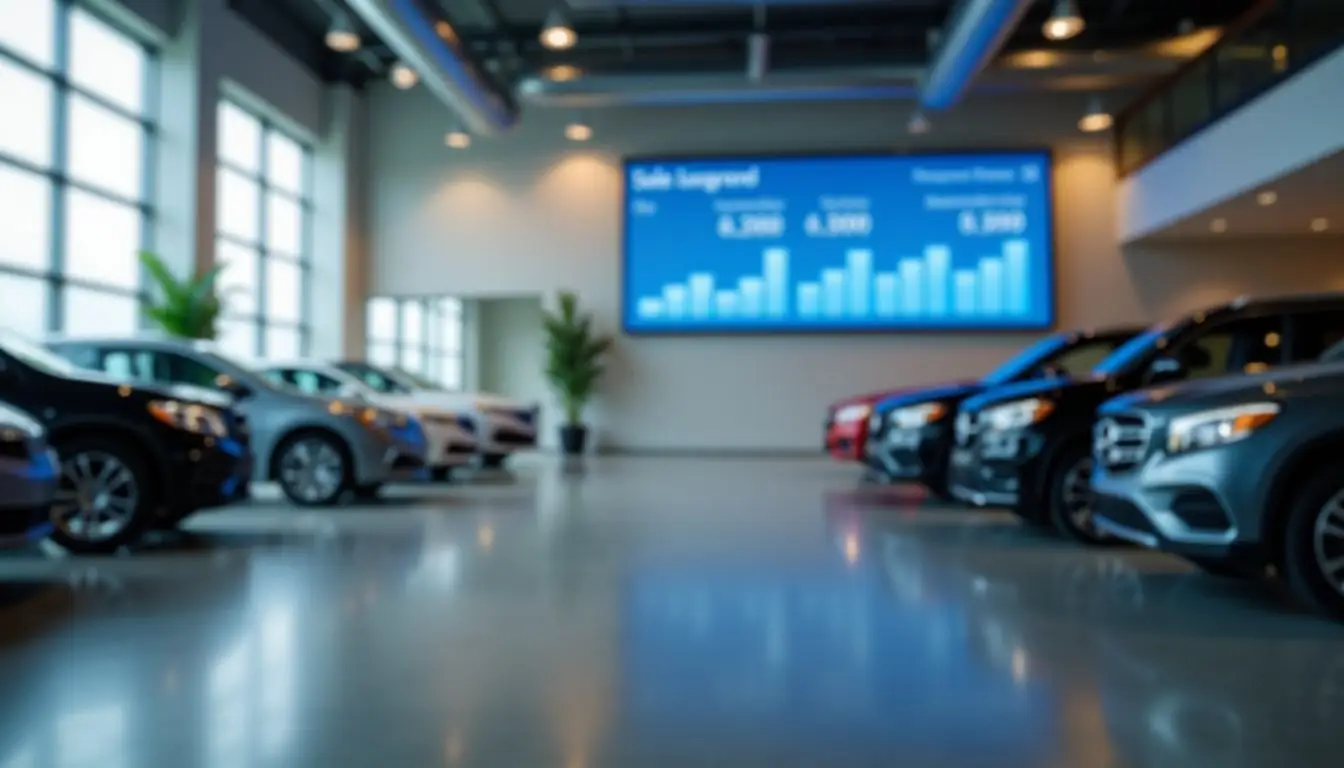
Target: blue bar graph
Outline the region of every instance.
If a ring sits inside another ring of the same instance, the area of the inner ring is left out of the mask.
[[[743,276],[726,285],[718,285],[712,272],[689,273],[685,282],[666,284],[658,295],[638,297],[635,312],[643,320],[725,319],[760,321],[793,317],[828,321],[845,319],[947,317],[999,321],[1030,315],[1029,244],[1023,239],[1004,240],[998,254],[963,255],[958,262],[950,246],[930,243],[920,255],[908,255],[884,262],[872,249],[852,248],[842,252],[838,266],[822,269],[815,279],[792,282],[789,250],[769,247],[761,252],[760,273]]]

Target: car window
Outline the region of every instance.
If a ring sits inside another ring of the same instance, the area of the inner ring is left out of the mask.
[[[167,373],[167,378],[170,382],[210,388],[221,389],[218,383],[222,375],[221,371],[197,359],[176,353],[160,353],[166,365]]]
[[[1056,370],[1070,377],[1076,377],[1088,373],[1117,348],[1118,342],[1113,339],[1083,342],[1071,347],[1044,361],[1043,365]]]
[[[110,376],[118,380],[151,383],[165,378],[162,371],[156,376],[154,353],[147,351],[113,349],[103,351],[97,367]]]
[[[298,369],[288,372],[291,384],[305,393],[314,394],[319,394],[335,392],[341,388],[341,384],[337,380],[314,371]]]
[[[1344,311],[1333,310],[1302,313],[1292,317],[1292,341],[1291,356],[1294,361],[1304,361],[1322,359],[1339,359],[1344,352]]]
[[[1254,373],[1281,364],[1284,358],[1283,343],[1283,317],[1275,316],[1262,318],[1245,318],[1218,325],[1205,332],[1178,342],[1168,355],[1179,360],[1189,379],[1209,378],[1237,373]]]

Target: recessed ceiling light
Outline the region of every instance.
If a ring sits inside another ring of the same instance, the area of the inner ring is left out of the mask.
[[[1210,224],[1210,230],[1215,233],[1223,233],[1227,231],[1228,227],[1228,221],[1224,218],[1215,218]]]
[[[1313,219],[1311,223],[1311,230],[1318,233],[1327,231],[1329,228],[1329,220],[1323,217]]]
[[[448,147],[456,149],[463,149],[470,146],[471,140],[470,135],[462,131],[451,131],[445,135],[445,143]]]
[[[1278,200],[1278,196],[1276,192],[1272,190],[1266,190],[1259,192],[1256,199],[1260,206],[1270,206],[1275,204]]]
[[[564,50],[573,47],[577,41],[577,34],[560,8],[555,8],[549,14],[539,35],[539,39],[543,46],[551,50]]]
[[[572,141],[581,142],[589,140],[593,134],[592,128],[585,124],[576,122],[567,125],[564,131],[565,137]]]
[[[1091,133],[1105,131],[1112,127],[1114,120],[1112,115],[1106,111],[1098,97],[1093,97],[1089,102],[1087,110],[1078,123],[1079,130]]]
[[[355,30],[348,16],[341,12],[333,20],[325,36],[325,44],[332,50],[343,53],[349,53],[358,50],[362,43],[361,38]]]
[[[414,87],[418,81],[418,75],[416,71],[410,67],[402,63],[398,62],[391,67],[389,78],[393,85],[399,89],[405,90]]]
[[[1042,32],[1047,39],[1058,41],[1069,39],[1078,35],[1085,29],[1086,24],[1079,10],[1076,0],[1058,0],[1050,17],[1043,25]]]

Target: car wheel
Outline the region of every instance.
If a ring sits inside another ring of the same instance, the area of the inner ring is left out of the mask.
[[[431,477],[432,481],[442,483],[452,482],[453,478],[453,467],[436,467],[431,469]]]
[[[1091,453],[1081,448],[1070,452],[1054,465],[1050,481],[1050,491],[1047,503],[1051,522],[1056,531],[1068,539],[1090,545],[1112,544],[1116,540],[1096,527],[1093,516],[1090,480],[1093,464]]]
[[[1185,559],[1206,575],[1227,579],[1250,579],[1253,574],[1246,568],[1218,559],[1198,557],[1187,557]]]
[[[290,501],[301,506],[330,506],[338,503],[344,491],[353,484],[353,468],[344,445],[335,436],[314,432],[296,434],[287,438],[277,451],[277,478],[283,492]]]
[[[110,553],[137,540],[143,530],[150,524],[157,497],[146,463],[137,449],[121,440],[100,437],[73,440],[57,445],[61,461],[61,476],[56,497],[52,507],[53,541],[70,551],[80,553]]]
[[[505,454],[483,454],[481,457],[481,464],[484,469],[501,469],[509,455]]]
[[[1291,504],[1284,531],[1283,572],[1286,583],[1296,599],[1317,612],[1338,620],[1344,620],[1344,473],[1331,465],[1315,471]]]

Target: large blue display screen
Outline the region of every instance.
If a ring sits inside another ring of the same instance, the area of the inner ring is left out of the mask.
[[[1053,248],[1049,154],[1044,151],[937,155],[631,160],[626,163],[623,323],[630,333],[879,331],[1043,329],[1053,325]]]

